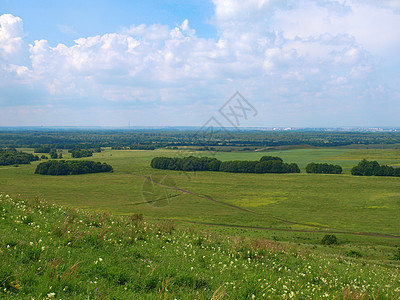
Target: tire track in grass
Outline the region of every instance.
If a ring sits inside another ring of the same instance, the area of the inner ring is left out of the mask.
[[[183,193],[190,194],[200,198],[206,199],[213,202],[232,208],[238,210],[257,215],[270,217],[271,218],[275,220],[294,225],[298,225],[317,228],[327,228],[325,227],[312,224],[308,224],[304,223],[296,222],[284,219],[267,214],[258,212],[241,207],[215,199],[211,197],[206,195],[200,194],[186,190],[172,186],[169,186],[159,182],[153,180],[151,177],[143,176],[146,180],[149,180],[156,184],[169,188],[179,191]]]
[[[182,195],[180,194],[175,194],[177,195],[172,195],[167,197],[161,198],[155,200],[151,200],[142,202],[136,202],[132,204],[129,205],[131,206],[136,206],[146,204],[156,203],[163,200],[168,200],[168,199],[176,197]]]
[[[369,236],[387,238],[400,239],[400,236],[393,235],[380,233],[358,232],[354,232],[337,230],[325,230],[322,227],[321,230],[301,229],[280,228],[268,227],[251,226],[230,224],[207,222],[194,221],[181,219],[169,219],[147,218],[153,220],[166,220],[179,222],[193,224],[198,225],[211,226],[231,228],[242,229],[260,230],[269,231],[295,232],[304,233],[319,233],[323,234],[329,233],[342,234],[362,236]]]
[[[247,209],[228,203],[217,200],[209,196],[200,194],[186,190],[176,187],[167,185],[156,181],[150,177],[144,176],[143,176],[145,179],[151,181],[156,184],[169,188],[179,191],[186,194],[190,194],[200,198],[206,199],[223,205],[239,210],[249,213],[255,214],[258,215],[264,215],[261,213],[257,212]]]
[[[150,177],[146,176],[141,176],[144,178],[151,181],[156,184],[175,190],[214,202],[228,207],[248,213],[259,215],[266,216],[285,223],[293,225],[297,225],[315,228],[317,228],[321,230],[295,229],[262,227],[241,225],[226,224],[201,222],[185,220],[175,219],[170,219],[172,220],[195,224],[202,225],[217,226],[234,228],[251,229],[255,229],[273,231],[302,232],[305,233],[327,233],[346,234],[364,236],[369,236],[400,239],[400,236],[393,235],[381,233],[363,232],[345,231],[329,227],[320,226],[316,225],[297,222],[292,221],[273,216],[266,214],[257,212],[215,199],[209,196],[200,194],[186,190],[176,187],[157,182]]]

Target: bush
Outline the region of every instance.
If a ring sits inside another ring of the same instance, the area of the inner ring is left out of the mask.
[[[326,245],[336,245],[338,242],[337,237],[335,235],[327,234],[322,238],[321,243],[321,244]]]

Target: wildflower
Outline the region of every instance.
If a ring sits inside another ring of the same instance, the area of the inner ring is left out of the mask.
[[[47,298],[51,299],[55,298],[55,294],[56,295],[54,292],[50,292],[52,293],[47,294]]]
[[[9,285],[14,288],[20,290],[22,290],[22,288],[18,283],[10,282],[10,284]]]

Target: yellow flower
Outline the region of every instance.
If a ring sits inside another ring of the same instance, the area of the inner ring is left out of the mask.
[[[17,283],[13,284],[15,283],[11,282],[10,283],[9,285],[14,288],[20,290],[22,290],[22,287]]]

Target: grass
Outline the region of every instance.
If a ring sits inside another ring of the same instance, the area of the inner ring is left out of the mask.
[[[193,227],[182,228],[169,221],[156,222],[143,219],[139,215],[123,216],[114,216],[106,212],[98,213],[52,205],[40,199],[24,200],[0,194],[0,298],[15,299],[177,299],[256,299],[260,298],[335,299],[393,299],[400,298],[399,267],[395,260],[385,264],[378,264],[361,258],[362,254],[356,249],[349,249],[347,256],[325,253],[316,249],[263,239],[229,237]],[[324,249],[333,249],[337,246],[318,246]]]
[[[99,211],[110,211],[117,215],[142,214],[149,219],[174,220],[183,227],[189,223],[222,234],[239,234],[243,229],[243,235],[306,244],[317,244],[325,233],[335,232],[344,243],[338,247],[343,255],[352,247],[364,254],[363,258],[386,261],[393,256],[394,247],[400,244],[400,240],[393,238],[353,234],[358,233],[378,233],[384,235],[400,235],[400,192],[399,188],[400,178],[380,177],[357,177],[349,175],[349,169],[363,158],[376,159],[380,162],[395,165],[400,163],[400,149],[369,149],[311,148],[259,152],[217,153],[217,158],[224,160],[238,159],[255,160],[264,155],[276,155],[288,162],[297,162],[302,169],[309,162],[328,162],[345,166],[345,174],[339,175],[305,174],[303,169],[300,174],[238,174],[214,172],[185,173],[174,171],[150,169],[149,163],[153,156],[169,156],[178,155],[178,151],[166,150],[144,151],[118,151],[108,150],[95,154],[91,159],[108,163],[114,167],[115,172],[111,174],[89,174],[73,176],[42,176],[33,174],[37,163],[18,167],[0,167],[0,191],[32,199],[37,196],[57,204]],[[151,183],[143,176],[150,176],[157,182],[165,179],[167,184],[180,190]],[[64,159],[70,159],[70,155],[64,151]],[[159,198],[163,200],[153,202]]]

